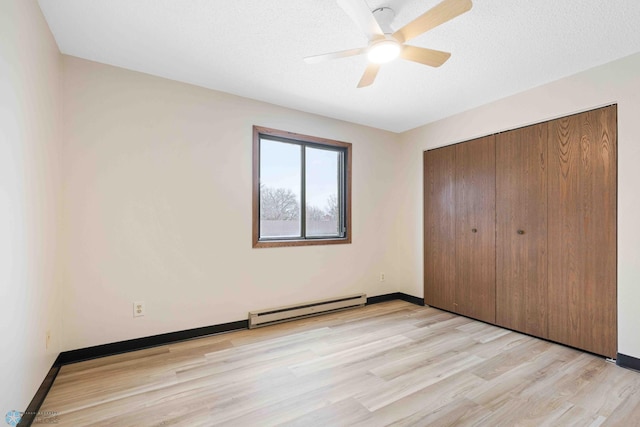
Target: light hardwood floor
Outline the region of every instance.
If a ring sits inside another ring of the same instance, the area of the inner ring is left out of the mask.
[[[161,426],[172,425],[197,426],[267,426],[271,425],[326,426],[350,425],[371,426],[394,425],[449,426],[640,426],[640,373],[621,368],[592,355],[428,307],[419,307],[403,301],[394,301],[254,330],[239,331],[63,366],[41,410],[57,412],[58,426]]]

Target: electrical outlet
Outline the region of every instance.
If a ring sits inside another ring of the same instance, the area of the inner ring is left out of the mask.
[[[384,282],[385,280],[385,273],[383,272],[381,272],[379,276],[379,280],[380,282]]]
[[[136,317],[145,316],[146,312],[145,302],[141,301],[138,301],[133,303],[133,316]]]
[[[51,340],[51,332],[52,331],[48,330],[46,332],[46,339],[45,346],[45,350],[48,350],[50,346]]]

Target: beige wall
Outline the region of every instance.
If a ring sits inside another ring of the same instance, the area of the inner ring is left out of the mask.
[[[56,275],[56,251],[58,231],[60,188],[59,169],[61,102],[61,57],[35,0],[0,0],[0,300],[2,304],[0,311],[0,414],[2,421],[9,410],[24,411],[59,352],[60,320],[60,305]],[[51,330],[52,343],[46,351],[45,332]]]
[[[64,350],[233,321],[247,319],[247,311],[360,292],[372,295],[396,292],[403,263],[396,235],[400,225],[396,220],[396,181],[400,170],[398,160],[400,148],[395,134],[321,117],[126,70],[64,56],[64,129],[65,235],[67,246],[64,298]],[[349,245],[260,249],[251,248],[252,128],[254,124],[353,143],[353,243]],[[146,301],[147,316],[133,319],[132,302],[139,300]],[[386,282],[379,282],[379,272],[386,272]]]
[[[405,166],[404,181],[398,186],[403,190],[401,205],[401,219],[406,226],[401,237],[408,257],[407,275],[402,278],[401,291],[415,295],[423,296],[422,233],[422,154],[424,150],[447,145],[485,135],[530,124],[613,103],[618,103],[619,153],[618,204],[618,298],[619,352],[635,357],[640,357],[640,231],[638,224],[640,209],[640,54],[631,56],[445,119],[405,133],[401,136],[403,151],[400,162]]]

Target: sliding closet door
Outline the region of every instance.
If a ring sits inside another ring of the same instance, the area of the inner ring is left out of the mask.
[[[455,146],[451,146],[424,152],[424,270],[424,288],[425,304],[451,311],[455,311],[454,303],[456,271],[455,246],[455,219],[456,215],[455,202]]]
[[[471,317],[491,323],[495,323],[495,138],[493,135],[456,145],[456,186],[455,190],[456,208],[456,289],[455,296],[456,312]]]
[[[547,122],[499,134],[496,138],[496,191],[497,195],[496,218],[496,324],[540,337],[547,337],[547,126]]]
[[[549,207],[548,211],[549,231],[549,339],[614,358],[617,350],[616,293],[616,240],[617,112],[615,105],[549,122]]]

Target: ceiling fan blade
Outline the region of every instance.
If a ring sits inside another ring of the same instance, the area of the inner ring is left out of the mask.
[[[328,60],[354,56],[366,53],[367,49],[365,48],[357,48],[353,49],[324,54],[307,57],[304,58],[304,61],[309,64],[314,64],[326,61]]]
[[[380,64],[370,63],[367,67],[362,77],[357,86],[359,88],[365,87],[371,85],[374,81],[380,68]]]
[[[404,45],[400,55],[401,58],[433,67],[438,67],[445,63],[451,55],[451,53],[408,45]]]
[[[364,0],[335,0],[338,4],[345,12],[358,26],[366,35],[369,40],[372,40],[380,38],[384,38],[384,34],[373,14]]]
[[[391,35],[400,42],[404,43],[454,18],[466,12],[472,8],[472,4],[471,0],[445,0],[440,3],[400,29]]]

